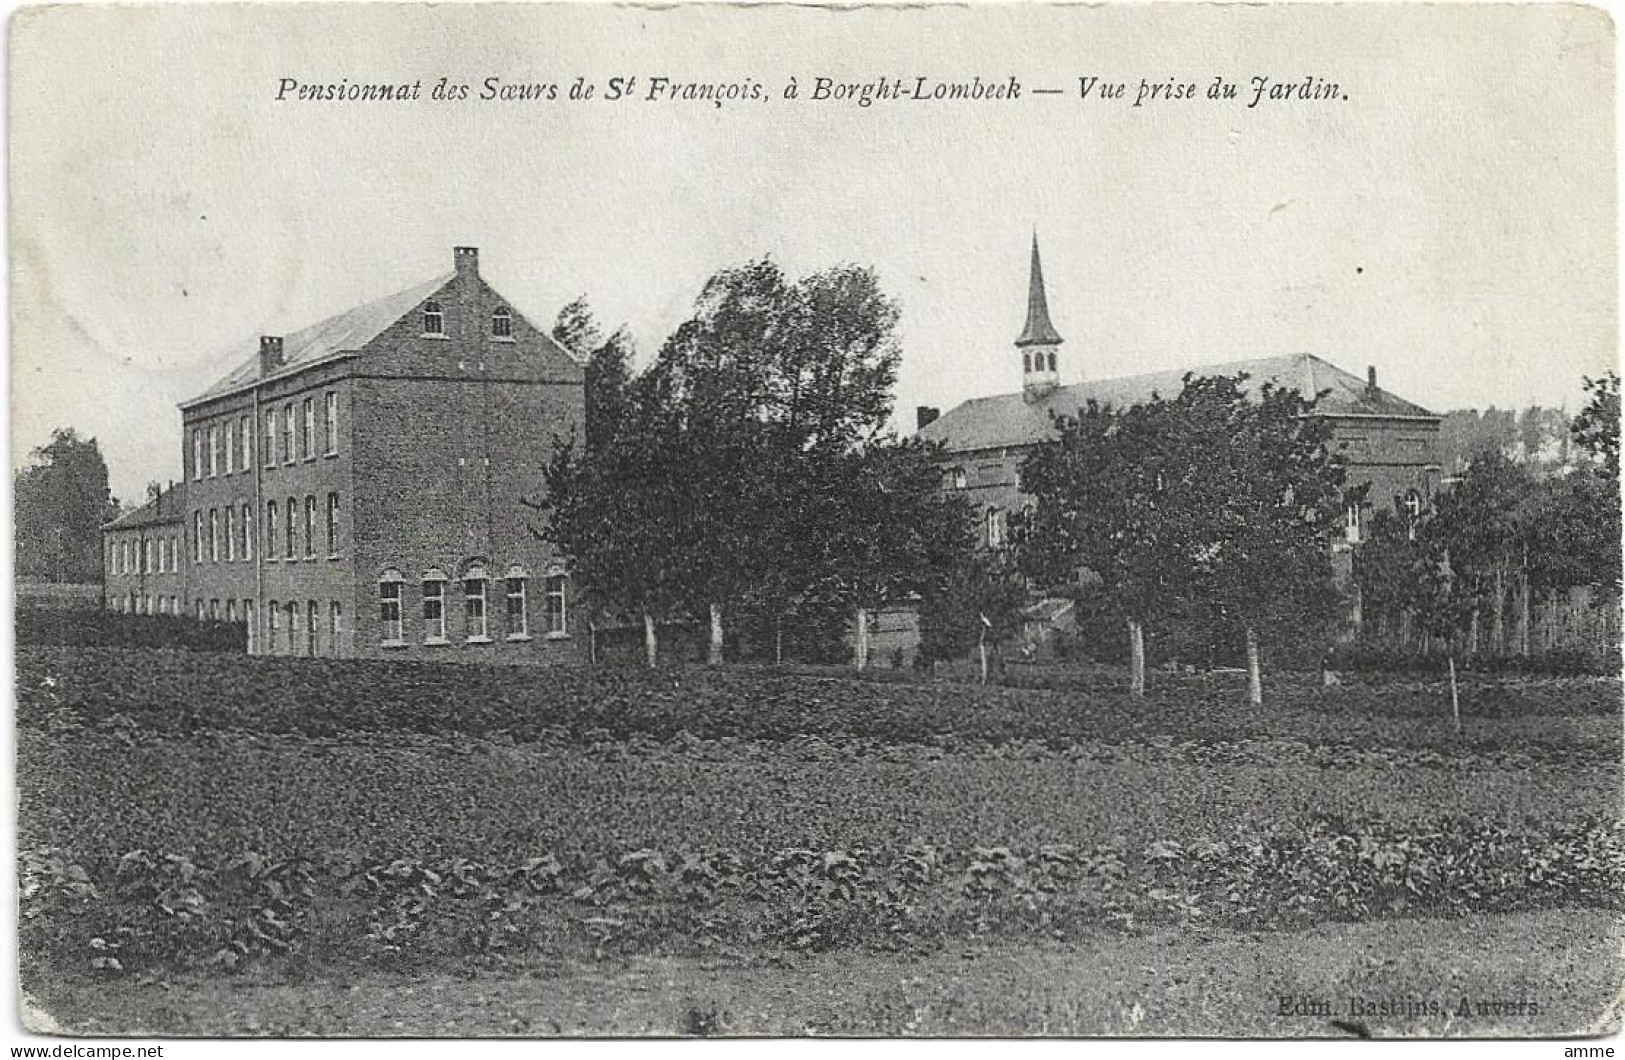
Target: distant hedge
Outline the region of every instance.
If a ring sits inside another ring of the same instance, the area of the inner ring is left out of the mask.
[[[21,645],[46,645],[80,647],[165,648],[209,652],[247,652],[246,627],[241,624],[168,615],[140,615],[102,611],[74,611],[19,608],[15,613],[16,644]]]

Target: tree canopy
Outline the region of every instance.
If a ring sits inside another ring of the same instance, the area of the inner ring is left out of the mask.
[[[119,514],[119,506],[110,493],[107,468],[96,440],[81,438],[72,427],[55,429],[50,442],[32,451],[28,465],[14,472],[14,528],[16,573],[23,577],[45,578],[61,582],[94,582],[102,579],[103,569],[100,527]]]

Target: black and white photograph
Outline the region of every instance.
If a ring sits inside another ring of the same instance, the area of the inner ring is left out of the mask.
[[[11,1040],[66,1056],[183,1057],[226,1039],[1522,1039],[1546,1057],[1615,1055],[1625,975],[1616,28],[1610,9],[1572,4],[689,4],[61,4],[11,8],[8,49],[13,914]]]

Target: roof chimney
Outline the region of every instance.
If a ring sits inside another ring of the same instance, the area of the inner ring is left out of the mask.
[[[940,417],[940,410],[935,407],[921,405],[917,407],[917,419],[916,430],[922,430]]]
[[[283,337],[279,336],[261,336],[259,356],[260,373],[262,377],[269,375],[284,363]]]
[[[478,262],[478,248],[465,246],[454,247],[454,263],[457,276],[470,275],[477,277],[479,273]]]

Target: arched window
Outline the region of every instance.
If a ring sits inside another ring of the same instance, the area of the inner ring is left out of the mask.
[[[445,595],[446,575],[436,567],[423,572],[421,583],[425,644],[447,644],[445,625]]]
[[[481,643],[490,641],[486,604],[488,577],[485,567],[478,565],[468,567],[463,576],[463,587],[465,606],[465,636],[468,641]]]
[[[1057,368],[1056,352],[1052,350],[1048,352],[1048,370],[1052,373],[1056,372]]]
[[[509,567],[505,575],[505,604],[507,639],[512,640],[529,639],[527,597],[528,573],[522,566],[514,565]]]
[[[400,646],[404,644],[404,632],[402,610],[404,579],[398,570],[391,568],[385,570],[379,577],[379,610],[381,643],[385,646]]]
[[[1006,514],[1004,510],[993,507],[989,507],[986,514],[986,530],[987,546],[992,549],[1005,547],[1007,536]]]
[[[444,318],[441,306],[438,302],[431,301],[424,304],[422,312],[422,330],[425,335],[439,336],[444,335]]]
[[[1026,351],[1023,351],[1023,363],[1024,373],[1029,373],[1033,371],[1032,362],[1032,357],[1030,353]]]
[[[512,315],[506,307],[499,307],[493,312],[491,326],[491,333],[494,338],[512,338]]]

